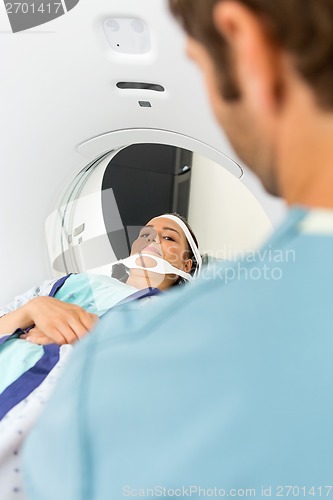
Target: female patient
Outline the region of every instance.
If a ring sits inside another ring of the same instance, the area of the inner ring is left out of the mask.
[[[201,262],[197,241],[187,222],[177,214],[168,214],[151,219],[143,228],[132,246],[130,258],[124,261],[123,265],[130,269],[125,283],[111,277],[84,273],[69,276],[52,298],[48,295],[56,282],[49,281],[19,297],[12,303],[0,310],[0,334],[11,332],[19,328],[23,330],[30,328],[29,332],[20,337],[41,344],[53,342],[60,344],[73,343],[91,329],[99,316],[122,300],[138,291],[138,289],[155,288],[163,291],[182,281]],[[137,254],[141,255],[139,259],[132,258]]]
[[[14,493],[16,499],[24,500],[20,470],[20,452],[23,441],[33,426],[43,407],[44,402],[49,398],[66,363],[70,361],[72,346],[67,344],[73,343],[91,329],[98,317],[118,303],[127,300],[135,299],[139,295],[145,295],[144,291],[166,290],[185,279],[192,278],[189,274],[196,266],[200,267],[201,261],[196,239],[188,225],[176,214],[168,214],[151,219],[142,229],[138,237],[132,245],[131,256],[121,262],[121,270],[127,269],[128,273],[120,281],[114,277],[92,275],[85,273],[69,276],[53,297],[48,296],[55,283],[49,282],[18,298],[15,302],[0,310],[0,364],[0,498],[11,498]],[[18,338],[18,333],[6,338],[1,334],[11,332],[18,328],[27,329],[35,324],[24,336],[32,342]]]

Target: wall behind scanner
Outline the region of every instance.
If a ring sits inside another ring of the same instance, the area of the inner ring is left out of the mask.
[[[170,212],[177,212],[187,218],[188,214],[192,160],[192,152],[175,146],[145,143],[132,145],[123,149],[114,156],[106,168],[102,183],[102,207],[105,226],[112,247],[118,260],[129,255],[131,245],[138,235],[139,228],[155,216]],[[109,189],[112,189],[123,225],[124,229],[114,231],[112,211],[109,202]]]

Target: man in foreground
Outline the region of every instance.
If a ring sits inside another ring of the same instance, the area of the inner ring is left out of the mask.
[[[257,262],[242,263],[242,270],[227,287],[225,276],[231,269],[222,269],[214,280],[200,280],[189,290],[171,294],[148,315],[134,311],[130,305],[109,314],[98,326],[95,334],[80,343],[71,367],[29,440],[26,450],[26,481],[28,497],[34,500],[119,499],[124,497],[283,496],[320,497],[333,495],[333,308],[333,0],[170,0],[171,8],[188,32],[188,53],[202,68],[214,113],[239,155],[258,175],[269,192],[283,196],[290,208],[287,220],[260,252]],[[278,279],[267,279],[264,266],[279,267]]]

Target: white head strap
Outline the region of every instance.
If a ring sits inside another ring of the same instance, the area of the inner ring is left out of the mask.
[[[184,222],[178,217],[171,214],[167,214],[159,216],[154,218],[167,218],[174,221],[175,222],[180,226],[183,231],[185,235],[189,245],[196,260],[197,266],[194,272],[193,277],[197,276],[199,273],[201,269],[202,265],[202,259],[198,248],[188,228]]]

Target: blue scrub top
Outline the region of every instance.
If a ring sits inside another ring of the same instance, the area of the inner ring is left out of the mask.
[[[137,304],[125,305],[106,314],[93,335],[86,338],[75,347],[72,360],[45,412],[28,439],[24,460],[27,495],[30,500],[116,500],[126,497],[166,498],[170,497],[239,496],[309,498],[333,496],[333,300],[333,211],[307,211],[295,206],[283,225],[259,252],[234,264],[216,264],[192,286],[171,293],[148,311],[139,309]]]

